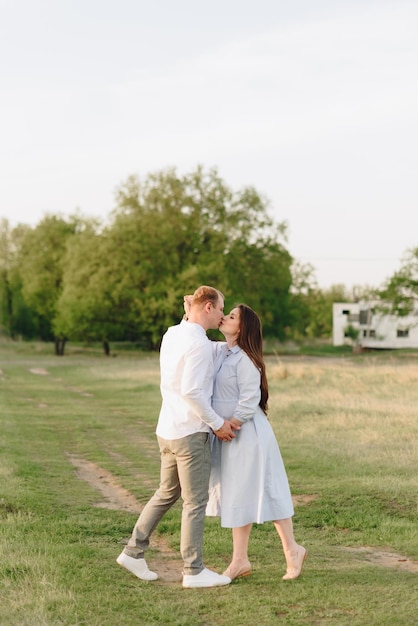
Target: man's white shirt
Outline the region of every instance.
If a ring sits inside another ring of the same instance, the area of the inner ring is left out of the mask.
[[[211,404],[214,376],[213,349],[204,329],[201,325],[183,320],[180,324],[170,327],[163,337],[160,353],[160,362],[162,403],[156,432],[158,436],[169,440],[181,438],[197,432],[208,432],[212,429],[217,430],[222,427],[224,421],[212,408]]]

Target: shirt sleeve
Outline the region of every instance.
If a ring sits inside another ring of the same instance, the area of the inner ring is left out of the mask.
[[[239,398],[238,403],[232,415],[240,421],[244,422],[253,418],[259,404],[261,395],[260,385],[261,381],[261,375],[256,367],[248,357],[244,357],[239,360],[237,364],[237,381],[239,392]]]
[[[213,385],[213,362],[212,348],[209,341],[198,345],[188,352],[185,358],[185,366],[181,383],[181,394],[183,398],[199,417],[204,422],[215,431],[220,429],[223,425],[224,419],[217,414],[213,409],[209,401],[205,392],[205,380],[207,385],[207,377],[210,376],[212,380],[209,384]]]

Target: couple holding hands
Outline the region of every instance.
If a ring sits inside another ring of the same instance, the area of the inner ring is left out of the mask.
[[[183,588],[198,588],[226,585],[236,578],[249,575],[252,569],[247,553],[252,524],[273,521],[281,541],[287,568],[283,580],[295,579],[300,575],[307,552],[294,538],[292,519],[294,512],[286,473],[276,438],[267,417],[268,389],[263,353],[261,323],[256,313],[243,303],[224,315],[224,295],[214,287],[200,286],[193,295],[184,297],[185,316],[180,324],[170,327],[163,336],[160,354],[160,363],[162,404],[156,431],[161,457],[160,485],[139,516],[127,545],[117,559],[119,564],[142,580],[157,580],[158,574],[149,570],[144,557],[152,533],[163,516],[180,497],[183,501],[180,548],[183,561]],[[205,568],[202,549],[205,515],[220,517],[221,527],[232,528],[233,552],[231,563],[222,575]],[[224,334],[225,342],[213,342],[208,339],[205,331],[217,328]]]

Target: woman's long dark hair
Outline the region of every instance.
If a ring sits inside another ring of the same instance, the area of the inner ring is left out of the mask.
[[[265,414],[267,414],[269,393],[268,392],[268,385],[264,360],[263,355],[263,349],[262,328],[260,319],[256,313],[248,306],[244,304],[237,305],[240,311],[240,330],[237,342],[239,346],[248,356],[260,372],[261,376],[261,381],[260,385],[261,393],[261,397],[259,405]]]

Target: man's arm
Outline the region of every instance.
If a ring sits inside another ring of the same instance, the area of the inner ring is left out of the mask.
[[[181,394],[184,399],[193,409],[196,414],[215,432],[220,430],[223,426],[225,420],[216,413],[213,409],[210,402],[210,390],[208,391],[208,363],[212,363],[212,349],[209,341],[206,343],[201,343],[195,346],[185,357],[185,364],[182,377],[181,386]]]

